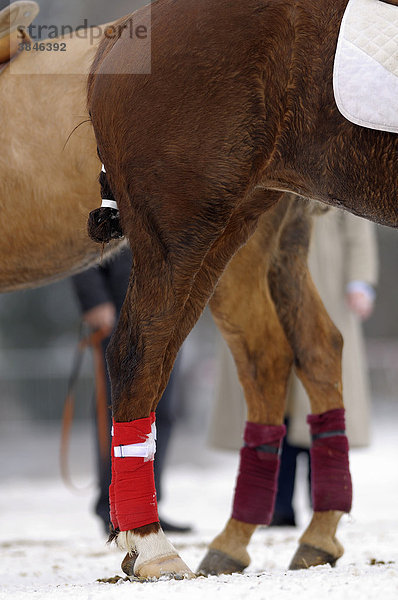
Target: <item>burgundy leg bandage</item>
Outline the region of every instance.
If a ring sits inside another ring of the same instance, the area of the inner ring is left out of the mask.
[[[314,511],[338,510],[345,512],[350,512],[352,501],[352,486],[349,468],[349,461],[348,454],[349,446],[345,431],[345,409],[334,409],[318,415],[308,415],[307,420],[309,424],[312,437],[311,458],[311,471],[312,497]]]
[[[155,449],[155,413],[151,413],[150,417],[128,422],[113,422],[112,454],[112,480],[109,491],[111,520],[114,528],[118,528],[122,531],[127,531],[159,520],[158,516],[156,494],[154,481],[153,464]]]
[[[273,515],[277,486],[277,481],[279,469],[279,457],[281,442],[285,434],[286,429],[284,425],[278,426],[264,425],[246,422],[244,437],[245,444],[240,453],[240,465],[235,492],[232,517],[243,522],[255,524],[270,524]]]

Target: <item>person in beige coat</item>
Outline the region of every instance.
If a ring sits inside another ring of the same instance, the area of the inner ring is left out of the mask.
[[[341,210],[333,208],[315,219],[309,255],[309,267],[316,286],[330,316],[343,335],[344,343],[342,366],[343,378],[343,390],[346,413],[347,434],[351,447],[368,445],[370,440],[370,397],[361,321],[369,317],[373,308],[378,271],[377,245],[374,224]],[[214,408],[209,431],[209,443],[216,448],[233,450],[241,448],[246,409],[243,394],[232,357],[225,342],[220,338],[218,345],[218,372]],[[306,417],[310,410],[308,398],[299,380],[292,374],[287,398],[287,435],[282,454],[278,496],[276,502],[274,524],[294,524],[295,520],[292,505],[296,459],[299,452],[308,451],[310,440]]]

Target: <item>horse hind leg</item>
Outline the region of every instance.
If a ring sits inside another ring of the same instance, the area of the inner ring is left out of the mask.
[[[215,574],[240,572],[250,564],[247,546],[257,524],[269,524],[272,518],[276,491],[279,460],[278,452],[284,432],[283,424],[287,383],[293,361],[293,354],[279,321],[268,289],[266,276],[272,243],[279,225],[271,221],[269,229],[263,227],[267,217],[263,217],[255,234],[233,259],[221,279],[210,304],[214,318],[229,346],[234,357],[247,404],[248,414],[244,438],[247,446],[241,449],[240,469],[235,492],[233,512],[224,529],[212,542],[198,569],[200,574]],[[239,284],[239,295],[235,292]]]
[[[239,210],[215,232],[216,224],[213,220],[208,230],[203,222],[197,228],[201,237],[194,246],[184,241],[187,227],[181,224],[176,233],[167,228],[167,235],[182,236],[171,241],[178,249],[178,253],[164,252],[155,234],[155,229],[151,227],[152,237],[138,222],[130,238],[134,260],[131,280],[117,328],[108,349],[108,361],[112,384],[114,426],[118,433],[114,446],[139,442],[140,431],[150,437],[152,419],[179,346],[201,313],[224,267],[238,246],[245,241],[255,227],[255,219]],[[112,522],[117,528],[117,544],[131,555],[122,562],[126,573],[152,578],[167,574],[174,576],[193,576],[166,539],[157,521],[156,501],[150,516],[145,517],[146,523],[137,522],[135,515],[130,514],[127,519],[118,519],[125,509],[123,503],[128,501],[118,483],[126,478],[122,472],[127,459],[112,456],[115,468],[110,493],[111,505],[120,505],[112,517]],[[124,441],[123,435],[131,426],[135,439]],[[191,215],[190,222],[191,231],[195,226],[195,215]],[[146,505],[150,504],[152,499],[146,498]],[[142,509],[136,504],[136,513]]]
[[[166,301],[167,294],[155,293],[159,286],[155,279],[155,273],[165,286],[169,285],[168,275],[169,265],[159,263],[158,268],[149,275],[141,262],[136,259],[134,271],[116,330],[108,347],[107,356],[112,385],[113,425],[114,432],[112,444],[112,481],[110,489],[111,520],[115,531],[115,540],[118,547],[128,553],[122,567],[126,574],[149,578],[165,575],[176,577],[194,576],[161,530],[158,516],[153,472],[155,415],[151,408],[155,404],[160,376],[160,369],[165,347],[173,331],[172,323],[175,307]],[[149,248],[141,247],[144,257]],[[151,244],[152,258],[155,250]]]
[[[180,293],[184,284],[185,293],[181,297],[180,310],[174,312],[172,322],[172,331],[167,339],[164,335],[164,326],[159,331],[159,322],[152,332],[151,343],[155,344],[158,335],[162,334],[162,346],[163,357],[157,377],[151,379],[154,385],[152,392],[153,396],[151,410],[155,411],[158,400],[168,379],[176,354],[182,342],[195,323],[209,299],[220,276],[231,257],[240,246],[245,243],[256,227],[258,219],[258,211],[274,204],[279,200],[281,194],[269,193],[266,198],[253,196],[249,204],[237,208],[230,217],[227,224],[209,247],[192,281],[188,279],[186,271],[181,271],[181,259],[178,263],[179,266],[174,268],[173,285]],[[135,541],[135,547],[131,557],[126,557],[123,563],[123,570],[130,575],[139,573],[148,577],[148,570],[143,572],[140,564],[136,559],[138,547]],[[194,258],[188,247],[183,254],[186,258],[187,263],[192,268]],[[151,568],[157,569],[159,565],[158,557],[154,557],[151,564]],[[164,304],[158,307],[159,312],[164,316],[165,308]],[[163,304],[167,297],[162,286],[162,292]],[[145,277],[146,286],[151,289],[149,278]],[[131,314],[131,298],[127,304],[129,314]],[[137,286],[137,268],[134,277]],[[146,310],[148,303],[144,303]],[[120,346],[120,338],[117,345]],[[151,571],[151,575],[157,571]],[[144,248],[140,247],[141,253]]]
[[[183,312],[167,348],[164,359],[161,384],[159,391],[160,398],[168,381],[169,375],[177,353],[187,334],[196,322],[209,299],[231,257],[244,244],[254,232],[258,224],[259,214],[272,208],[280,199],[282,194],[278,192],[271,192],[262,190],[252,195],[250,202],[238,208],[231,216],[225,229],[209,250],[203,263],[196,275],[189,296],[186,301]]]
[[[131,558],[124,561],[123,566],[127,573],[149,578],[165,575],[178,576],[193,576],[191,572],[165,537],[159,525],[153,477],[153,436],[154,413],[158,400],[164,371],[163,364],[166,351],[190,293],[195,273],[199,270],[212,240],[213,233],[201,228],[201,243],[192,248],[181,240],[170,240],[170,244],[175,243],[181,254],[166,252],[156,229],[145,227],[136,214],[134,231],[129,235],[133,254],[133,266],[131,278],[117,328],[108,347],[107,356],[112,385],[112,399],[114,423],[114,432],[112,448],[112,482],[110,490],[111,519],[116,531],[116,541],[119,547],[127,551]],[[182,225],[174,236],[182,235],[185,229]],[[126,455],[126,447],[132,454]],[[172,235],[169,229],[169,239]]]

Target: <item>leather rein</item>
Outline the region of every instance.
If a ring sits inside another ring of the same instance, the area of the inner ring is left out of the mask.
[[[102,341],[108,337],[110,333],[105,333],[101,328],[83,336],[83,322],[80,328],[79,341],[75,355],[69,380],[67,393],[64,404],[61,427],[60,458],[60,466],[62,478],[65,484],[75,491],[81,491],[87,487],[82,488],[75,485],[72,480],[70,473],[68,457],[69,452],[70,436],[74,413],[75,403],[75,389],[79,378],[85,350],[90,346],[93,352],[93,356],[95,377],[97,429],[101,458],[107,458],[110,452],[110,433],[108,423],[108,413],[106,379],[106,368],[103,356]]]

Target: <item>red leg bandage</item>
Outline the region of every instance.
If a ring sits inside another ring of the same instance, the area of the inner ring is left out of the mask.
[[[244,437],[245,446],[240,450],[240,465],[235,492],[232,517],[243,522],[255,524],[270,524],[273,515],[277,486],[279,467],[279,457],[281,442],[285,434],[286,429],[284,425],[279,426],[263,425],[246,422]]]
[[[318,415],[308,415],[307,420],[309,424],[312,437],[311,458],[311,479],[313,507],[315,511],[337,510],[347,512],[351,511],[352,499],[352,484],[350,475],[348,454],[349,446],[345,431],[345,409],[334,409]]]
[[[119,525],[117,519],[116,513],[115,492],[115,486],[116,476],[114,466],[114,458],[113,460],[114,452],[114,421],[113,423],[112,429],[111,450],[111,483],[109,487],[109,496],[110,512],[110,516],[111,522],[115,530],[119,528]]]
[[[109,491],[111,520],[114,528],[118,528],[122,531],[127,531],[159,520],[157,509],[157,504],[153,468],[153,462],[155,450],[155,414],[151,413],[150,417],[123,423],[113,422],[112,457],[112,480]]]

